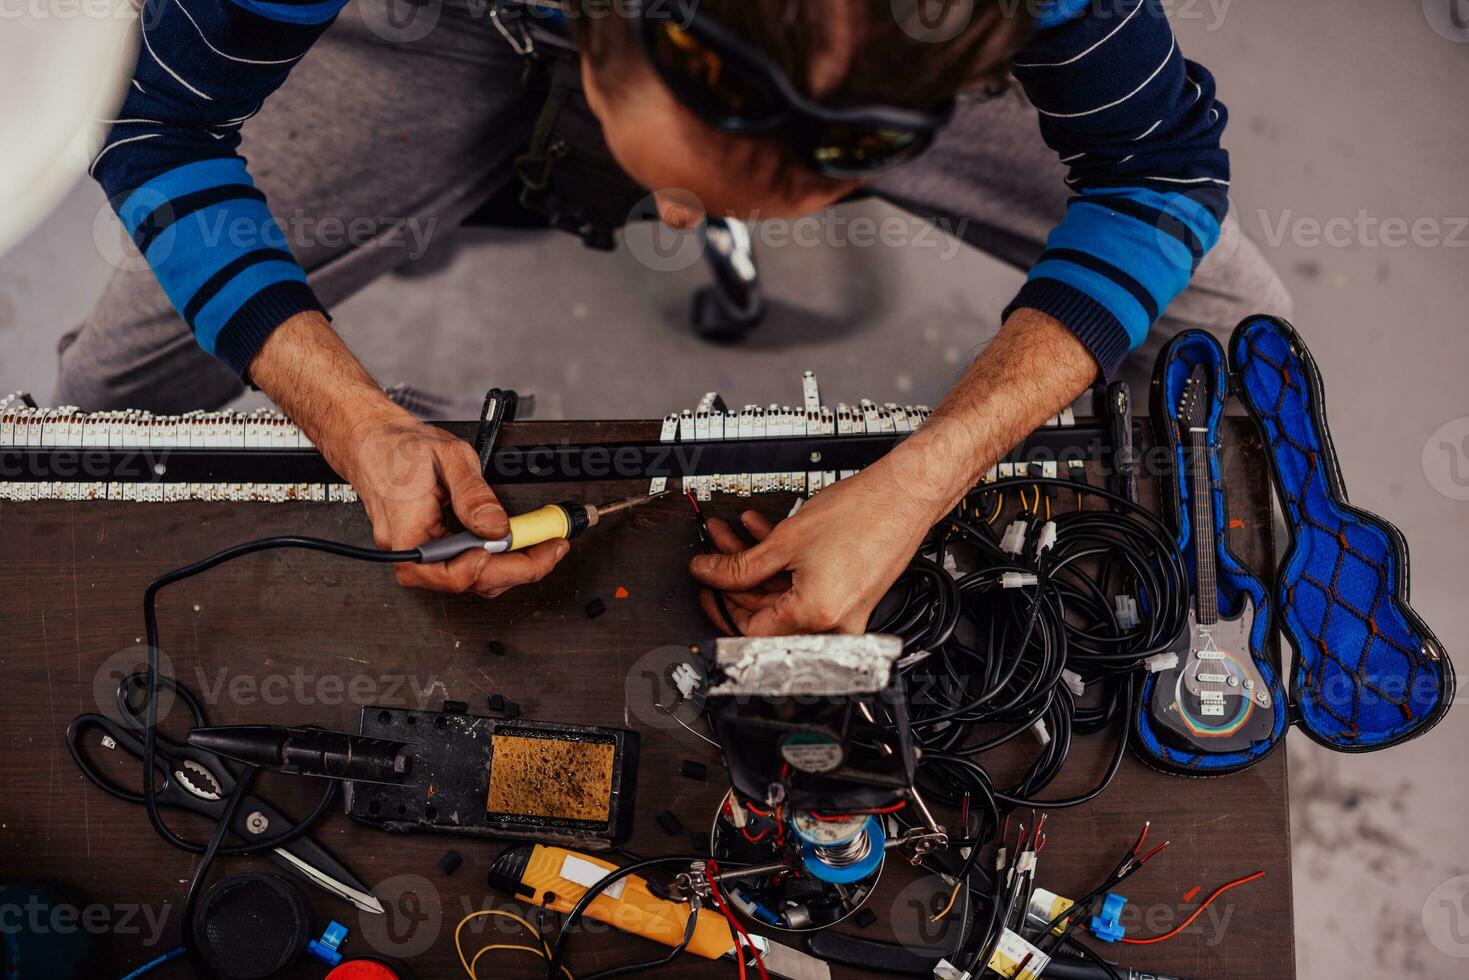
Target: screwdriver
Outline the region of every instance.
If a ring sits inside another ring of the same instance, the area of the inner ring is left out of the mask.
[[[631,510],[661,496],[663,492],[626,498],[602,505],[567,502],[556,503],[510,518],[510,535],[494,540],[484,539],[470,532],[464,532],[426,543],[417,549],[419,564],[448,561],[464,553],[480,550],[493,554],[521,550],[549,540],[574,538],[610,515]]]

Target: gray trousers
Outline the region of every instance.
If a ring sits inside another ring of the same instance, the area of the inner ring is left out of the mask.
[[[458,224],[507,179],[509,161],[527,139],[540,106],[521,96],[522,61],[483,14],[485,5],[454,0],[423,6],[419,16],[436,11],[437,25],[423,37],[398,43],[383,39],[384,7],[402,0],[354,0],[244,130],[242,151],[317,294],[329,309],[408,258],[404,227],[435,227],[440,233]],[[908,211],[964,228],[966,242],[1017,268],[1026,268],[1040,256],[1046,234],[1061,220],[1070,193],[1063,181],[1064,169],[1040,138],[1035,112],[1018,94],[963,106],[934,147],[918,161],[884,175],[871,189]],[[202,351],[141,260],[120,267],[86,322],[62,340],[57,403],[92,410],[138,408],[172,414],[224,406],[242,392],[241,380],[226,366]],[[1121,376],[1136,383],[1147,377],[1158,345],[1181,328],[1199,327],[1224,335],[1246,314],[1266,312],[1289,316],[1290,297],[1257,248],[1231,223],[1221,244],[1202,264],[1189,289],[1170,305],[1147,346],[1130,357]]]

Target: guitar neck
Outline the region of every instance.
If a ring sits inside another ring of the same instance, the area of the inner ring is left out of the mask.
[[[1198,621],[1202,624],[1212,624],[1218,621],[1215,533],[1212,478],[1210,472],[1207,432],[1196,428],[1191,430],[1193,497],[1193,534],[1195,550],[1197,590],[1196,598]]]

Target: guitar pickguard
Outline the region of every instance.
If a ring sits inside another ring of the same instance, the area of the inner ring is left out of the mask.
[[[1218,752],[1243,751],[1255,742],[1269,737],[1273,730],[1275,704],[1264,679],[1252,657],[1249,644],[1254,620],[1253,609],[1247,597],[1240,615],[1210,624],[1199,623],[1197,613],[1190,611],[1186,649],[1180,644],[1179,665],[1160,674],[1154,687],[1151,708],[1167,740],[1183,750]]]

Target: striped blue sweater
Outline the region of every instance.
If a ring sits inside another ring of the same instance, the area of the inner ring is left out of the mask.
[[[1069,168],[1067,182],[1077,193],[1009,311],[1025,306],[1049,314],[1074,331],[1108,373],[1145,335],[1218,238],[1227,207],[1228,159],[1219,142],[1227,117],[1207,70],[1183,58],[1159,0],[1053,0],[1043,8],[1034,37],[1013,65],[1016,76],[1039,111],[1042,135]],[[243,374],[270,331],[297,312],[322,309],[239,154],[240,130],[344,7],[343,0],[144,0],[138,60],[128,97],[91,169],[166,292],[204,347]]]

